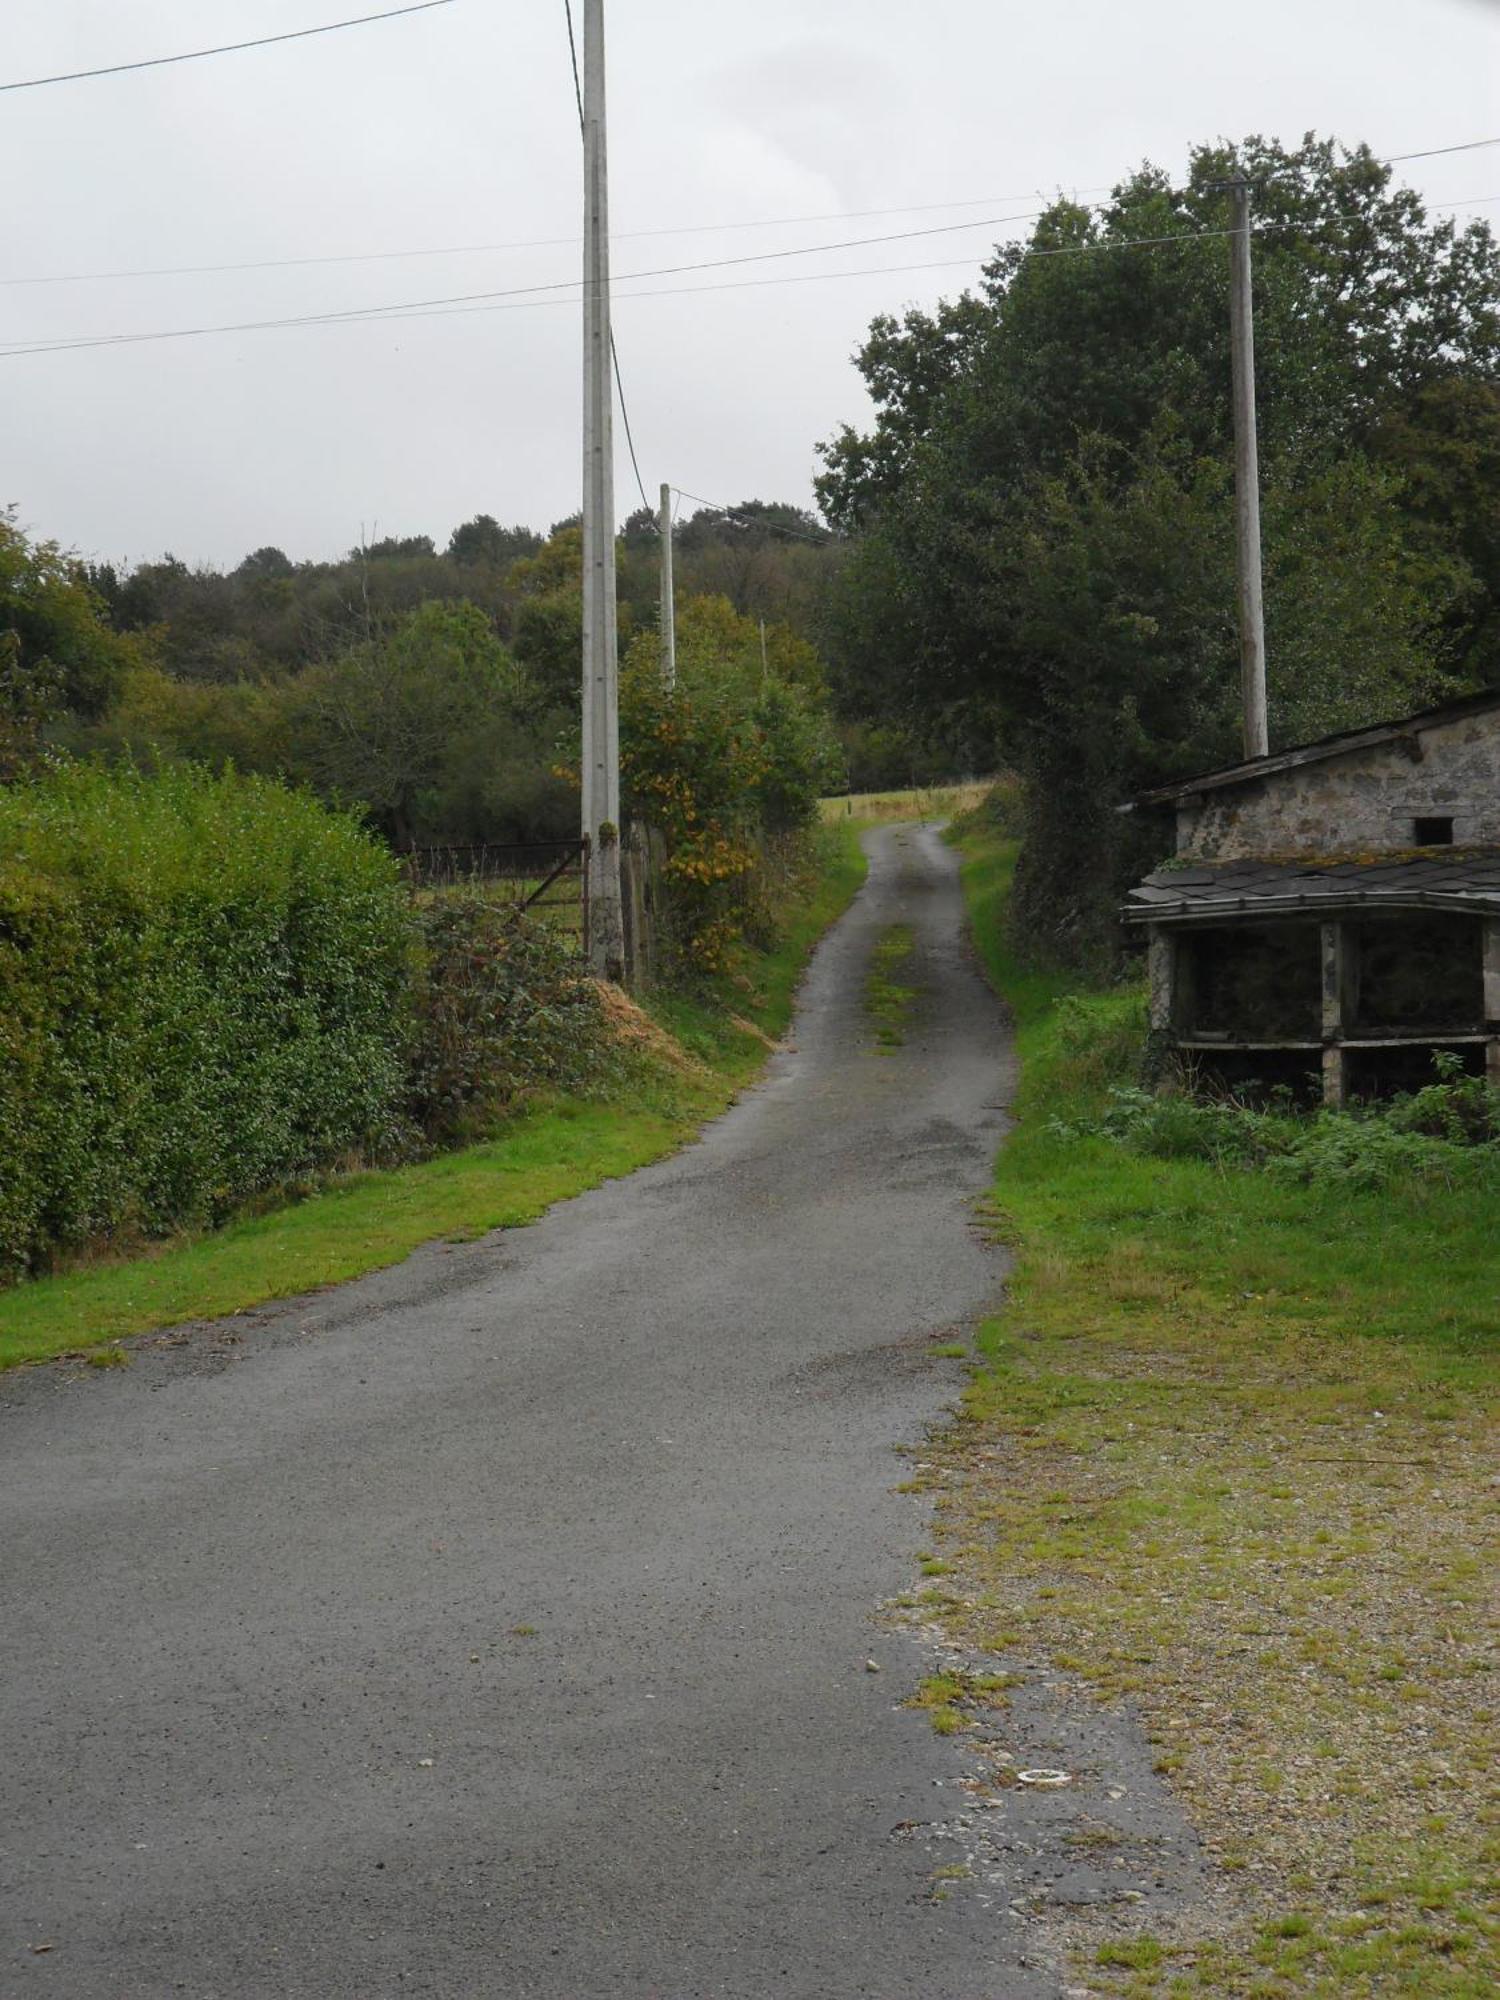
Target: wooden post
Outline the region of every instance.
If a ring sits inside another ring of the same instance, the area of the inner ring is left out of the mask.
[[[1343,923],[1332,922],[1321,925],[1322,977],[1323,1098],[1326,1108],[1342,1110],[1348,1098],[1348,1058],[1343,1039],[1352,1023],[1352,942]]]
[[[1175,986],[1178,957],[1177,940],[1173,932],[1159,925],[1152,925],[1148,932],[1149,1027],[1154,1033],[1169,1034],[1177,1023]]]
[[[1182,1011],[1182,997],[1176,987],[1185,956],[1175,932],[1154,924],[1148,930],[1149,1031],[1142,1066],[1142,1082],[1146,1088],[1163,1091],[1169,1088],[1177,1072],[1177,1027]]]
[[[1483,920],[1483,958],[1484,1026],[1489,1039],[1486,1045],[1486,1069],[1489,1082],[1500,1089],[1500,918],[1489,917]]]

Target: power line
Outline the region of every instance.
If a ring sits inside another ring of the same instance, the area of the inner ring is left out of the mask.
[[[140,333],[88,336],[45,343],[0,343],[0,358],[232,333],[331,325],[402,323],[410,319],[448,317],[550,304],[577,304],[559,293],[581,291],[582,279],[572,280],[464,299],[353,309],[332,313],[286,316],[265,320]],[[655,291],[615,294],[624,301],[890,275],[940,269],[970,268],[974,260],[970,257],[837,271],[804,273],[710,285],[660,288]],[[1115,239],[1080,245],[1025,250],[1025,258],[1085,255],[1140,248],[1151,248],[1229,236],[1230,230],[1216,229],[1177,232],[1153,238]],[[673,272],[631,274],[622,283],[718,266],[707,264],[674,268]],[[1265,223],[1256,232],[1260,234],[1297,227],[1292,223]]]
[[[251,331],[264,326],[332,322],[491,302],[578,289],[582,280],[568,279],[532,285],[406,301],[253,322],[166,330],[142,334],[88,337],[51,343],[56,346],[93,345],[195,336],[219,332]],[[615,282],[626,283],[659,277],[673,276],[918,239],[1038,219],[1042,211],[1033,214],[992,218],[919,230],[890,233],[720,259],[705,260],[625,274]]]
[[[575,95],[580,131],[585,127],[585,113],[577,50],[577,45],[571,0],[564,0],[564,5]]]
[[[1500,137],[1492,137],[1448,146],[1391,156],[1384,156],[1379,163],[1388,166],[1412,161],[1468,152],[1500,146]]]
[[[405,249],[262,259],[178,266],[0,276],[0,289],[29,288],[57,284],[145,280],[193,275],[215,275],[516,252],[537,249],[578,247],[582,239],[577,236],[441,245]],[[611,232],[616,242],[813,225],[828,222],[883,219],[894,216],[917,215],[979,207],[995,208],[1028,196],[1016,194],[851,211],[846,210]],[[1474,141],[1458,147],[1381,158],[1376,163],[1386,165],[1453,152],[1466,152],[1500,144],[1500,139]],[[1497,198],[1491,194],[1425,204],[1435,210],[1481,205]],[[1115,183],[1070,188],[1064,198],[1076,201],[1082,196],[1112,191]]]
[[[397,250],[327,254],[218,263],[0,277],[0,289],[91,282],[147,280],[192,275],[213,275],[514,252],[537,249],[578,247],[583,239],[573,236],[443,245]],[[615,242],[714,234],[943,212],[962,208],[995,207],[1027,196],[1015,195],[923,204],[907,204],[886,208],[679,225],[611,233]],[[1072,190],[1069,198],[1102,190],[1093,188]]]
[[[378,22],[454,4],[454,0],[415,0],[411,4],[378,13],[226,45],[67,73],[0,84],[0,93],[113,75],[170,65],[302,39]]]
[[[577,303],[560,295],[581,291],[581,278],[495,292],[252,321],[134,333],[71,337],[60,340],[0,343],[0,360],[41,354],[235,333],[326,325],[400,323],[404,320],[460,316],[540,305]],[[720,284],[666,287],[651,291],[615,294],[618,301],[641,300],[972,267],[971,257],[733,281]],[[1106,239],[1084,244],[1025,248],[1025,261],[1157,248],[1228,237],[1231,230],[1212,228],[1150,237]],[[945,232],[920,230],[892,237],[865,238],[828,246],[809,246],[805,252],[777,252],[758,257],[717,260],[628,274],[618,283],[640,282],[655,276],[679,275],[830,249],[843,249]],[[1299,223],[1261,222],[1254,233],[1261,235],[1300,230]],[[1000,221],[1033,220],[1033,216],[1014,216]],[[1302,232],[1310,240],[1317,240],[1314,232]]]
[[[679,499],[692,500],[723,518],[748,528],[760,528],[821,547],[826,546],[836,538],[832,534],[813,535],[758,517],[750,517],[680,488],[673,488]]]

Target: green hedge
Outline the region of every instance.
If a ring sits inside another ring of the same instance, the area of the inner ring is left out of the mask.
[[[250,1195],[352,1155],[387,1150],[400,1134],[410,1027],[413,942],[409,909],[392,859],[351,820],[271,781],[177,767],[153,776],[74,765],[0,792],[0,1273],[15,1276],[44,1267],[57,1253],[104,1238],[150,1235],[216,1220]]]

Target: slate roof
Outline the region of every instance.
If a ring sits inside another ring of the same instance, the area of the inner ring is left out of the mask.
[[[1377,745],[1414,738],[1426,729],[1500,708],[1500,689],[1490,689],[1385,723],[1340,732],[1260,758],[1249,760],[1167,784],[1139,795],[1120,810],[1130,812],[1135,806],[1173,804],[1204,791],[1228,788]]]
[[[1132,891],[1124,912],[1127,921],[1175,923],[1253,921],[1351,911],[1423,909],[1500,915],[1500,848],[1425,849],[1392,856],[1339,859],[1244,860],[1160,867]]]

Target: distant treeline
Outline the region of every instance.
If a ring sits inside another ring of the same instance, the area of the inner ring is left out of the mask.
[[[560,671],[557,593],[577,537],[577,518],[557,523],[545,534],[481,514],[455,528],[441,551],[429,535],[385,536],[332,561],[293,561],[280,547],[262,546],[230,570],[188,565],[171,554],[124,571],[100,562],[83,564],[82,577],[101,599],[116,631],[152,635],[155,661],[177,679],[223,682],[298,671],[372,635],[427,602],[466,601],[482,609],[495,635],[527,662]],[[724,596],[741,615],[786,624],[809,637],[835,540],[813,517],[795,507],[750,501],[731,513],[703,509],[677,525],[674,540],[678,589],[685,595]],[[636,629],[657,623],[659,541],[654,518],[643,509],[627,519],[618,543],[622,649]],[[578,662],[569,653],[565,667],[571,691]]]

